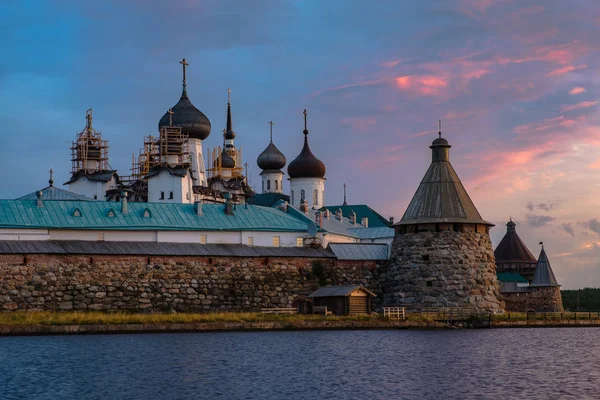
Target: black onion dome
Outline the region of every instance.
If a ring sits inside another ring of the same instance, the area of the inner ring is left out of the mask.
[[[308,132],[305,128],[304,135],[305,135],[304,144],[302,151],[288,166],[288,174],[290,178],[312,177],[319,178],[324,178],[326,172],[326,168],[324,163],[316,157],[315,157],[309,147],[307,138],[308,136]]]
[[[228,103],[227,116],[227,122],[226,129],[224,133],[224,136],[226,140],[232,140],[236,137],[235,133],[232,128],[231,107],[231,105],[229,101]]]
[[[234,168],[235,166],[235,162],[233,158],[223,149],[223,150],[221,154],[221,167],[224,168]]]
[[[191,102],[184,87],[182,95],[178,102],[172,109],[172,126],[182,128],[182,132],[192,138],[204,140],[209,136],[211,129],[211,124],[207,116],[196,108]],[[160,120],[158,126],[159,130],[163,127],[169,127],[169,113],[167,112]]]
[[[257,159],[257,164],[260,169],[265,170],[278,170],[283,169],[287,161],[283,153],[275,146],[273,142],[270,142],[266,149],[261,153]]]

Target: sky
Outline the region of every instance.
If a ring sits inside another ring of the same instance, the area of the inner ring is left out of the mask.
[[[128,176],[132,153],[138,153],[145,135],[156,135],[158,119],[178,101],[181,91],[181,58],[187,58],[188,93],[195,106],[208,115],[213,131],[205,142],[205,150],[221,144],[226,115],[227,88],[231,88],[233,124],[254,187],[261,188],[256,158],[269,142],[269,121],[274,120],[274,141],[290,162],[302,150],[303,109],[308,109],[309,146],[327,166],[325,203],[341,204],[346,182],[349,204],[367,204],[384,215],[400,219],[432,159],[428,146],[437,136],[438,119],[442,120],[443,135],[451,143],[451,161],[483,218],[497,225],[490,233],[495,246],[503,236],[510,216],[517,222],[517,231],[536,257],[542,240],[562,288],[600,287],[600,118],[598,114],[600,86],[600,5],[594,0],[466,0],[417,2],[340,0],[169,0],[145,1],[3,0],[0,4],[0,138],[0,198],[14,198],[46,186],[51,167],[58,185],[70,179],[70,143],[85,126],[85,109],[93,108],[94,126],[110,143],[110,166]]]

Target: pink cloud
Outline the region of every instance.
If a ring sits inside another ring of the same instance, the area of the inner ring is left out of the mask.
[[[446,78],[430,75],[423,76],[404,76],[396,77],[395,80],[398,88],[422,95],[431,96],[441,95],[448,85],[448,82]]]
[[[566,74],[566,73],[587,68],[587,65],[581,65],[575,66],[571,65],[567,65],[567,66],[560,68],[554,70],[546,74],[546,76],[556,76]]]
[[[571,126],[578,121],[573,119],[568,119],[563,116],[558,117],[550,118],[535,122],[520,125],[513,128],[514,132],[520,135],[525,134],[529,134],[556,128],[567,128]]]
[[[595,162],[589,165],[591,166],[588,166],[592,169],[600,169],[600,159]]]
[[[586,101],[575,104],[562,106],[561,108],[561,112],[567,112],[578,109],[592,107],[599,103],[597,102],[599,101]]]
[[[586,89],[582,87],[575,87],[569,91],[569,94],[574,95],[584,93],[586,92]]]

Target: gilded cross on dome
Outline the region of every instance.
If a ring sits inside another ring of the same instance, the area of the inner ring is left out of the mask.
[[[183,83],[185,86],[186,82],[186,66],[190,66],[189,65],[184,57],[179,63],[182,64],[183,70]]]

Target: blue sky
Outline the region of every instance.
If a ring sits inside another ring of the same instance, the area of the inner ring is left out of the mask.
[[[208,116],[214,128],[204,147],[220,145],[225,121],[227,88],[231,88],[236,145],[243,147],[244,160],[250,164],[253,183],[260,188],[256,158],[268,143],[268,121],[274,120],[274,141],[291,162],[302,146],[302,109],[307,108],[311,148],[327,165],[326,203],[341,203],[343,182],[347,183],[350,203],[367,203],[385,215],[400,219],[430,161],[429,144],[436,137],[437,120],[442,118],[444,135],[452,143],[451,160],[483,217],[499,225],[491,233],[496,244],[503,235],[509,215],[517,221],[520,234],[535,255],[539,252],[538,242],[543,240],[558,279],[567,287],[600,286],[600,179],[600,120],[598,113],[600,6],[592,0],[556,1],[467,0],[418,2],[333,0],[325,1],[104,1],[100,2],[4,0],[0,5],[0,51],[0,133],[4,143],[0,159],[0,197],[12,198],[45,186],[51,166],[57,182],[68,181],[70,168],[70,143],[85,124],[85,110],[93,107],[94,125],[110,143],[110,165],[127,175],[133,153],[137,153],[144,136],[156,133],[158,119],[178,100],[181,89],[180,58],[188,59],[188,92],[194,104]]]

